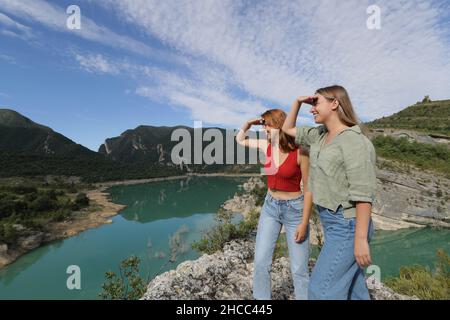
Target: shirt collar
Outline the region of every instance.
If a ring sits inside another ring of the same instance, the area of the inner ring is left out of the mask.
[[[344,131],[348,131],[347,130],[353,131],[357,133],[362,133],[361,130],[360,126],[359,125],[356,125],[352,126],[344,130]]]

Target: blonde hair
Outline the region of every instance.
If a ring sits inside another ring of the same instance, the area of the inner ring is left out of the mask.
[[[333,85],[316,90],[316,93],[321,95],[327,99],[327,100],[332,101],[336,99],[339,104],[338,109],[338,114],[339,118],[345,125],[349,126],[353,126],[359,124],[360,122],[357,117],[352,104],[349,96],[345,88],[341,86],[337,85]]]
[[[265,120],[265,122],[273,128],[280,130],[279,131],[279,143],[280,147],[283,152],[287,153],[296,149],[295,138],[288,135],[284,132],[281,129],[287,116],[283,110],[279,109],[272,109],[265,112],[260,116]]]

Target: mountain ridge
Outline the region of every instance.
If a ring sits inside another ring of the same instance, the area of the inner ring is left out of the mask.
[[[430,97],[425,97],[423,101],[407,107],[391,115],[380,118],[367,123],[368,127],[373,129],[380,128],[387,128],[411,130],[431,134],[443,135],[449,137],[450,135],[450,99],[433,101],[428,98]]]

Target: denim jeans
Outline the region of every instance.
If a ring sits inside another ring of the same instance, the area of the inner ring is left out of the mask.
[[[370,299],[368,290],[365,281],[364,269],[359,267],[354,256],[354,239],[356,222],[356,218],[344,218],[342,205],[335,211],[330,210],[316,205],[324,232],[325,241],[312,273],[308,293],[310,300],[366,300]],[[369,242],[373,232],[373,224],[371,220],[369,224],[368,237]]]
[[[301,223],[303,210],[303,196],[289,200],[278,200],[274,198],[268,193],[261,211],[257,230],[253,276],[253,298],[260,300],[267,300],[271,299],[271,278],[270,273],[274,250],[282,225],[285,229],[290,261],[290,265],[296,299],[307,299],[308,286],[309,280],[308,264],[309,258],[309,231],[306,239],[300,243],[295,242],[295,234],[297,226]]]

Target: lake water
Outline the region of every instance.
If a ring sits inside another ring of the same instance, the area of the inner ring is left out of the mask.
[[[49,244],[32,251],[0,271],[0,299],[98,299],[98,295],[105,280],[104,273],[109,270],[117,271],[120,261],[134,254],[140,257],[143,272],[151,276],[173,268],[183,261],[198,258],[198,253],[191,249],[192,242],[199,239],[203,233],[215,223],[214,217],[221,204],[227,199],[232,197],[245,178],[213,177],[195,177],[189,179],[166,181],[145,184],[113,187],[110,191],[114,202],[129,205],[126,209],[112,219],[114,223],[83,232],[76,236]],[[395,231],[377,231],[371,245],[374,264],[380,265],[382,278],[398,274],[399,266],[417,263],[433,266],[436,251],[439,247],[450,253],[450,231],[426,228]],[[68,290],[66,286],[67,275],[66,270],[69,265],[78,265],[81,270],[81,290]],[[168,263],[170,256],[170,241],[175,238],[182,242],[174,263]]]
[[[23,256],[12,264],[0,270],[0,299],[98,299],[98,295],[105,280],[104,273],[109,270],[118,271],[118,266],[123,259],[136,255],[141,258],[141,267],[144,274],[154,275],[159,272],[170,270],[183,261],[198,258],[198,253],[191,249],[191,243],[200,239],[201,235],[215,223],[214,217],[223,202],[232,197],[246,179],[225,177],[195,177],[187,179],[166,181],[126,186],[117,186],[110,189],[113,201],[117,203],[129,205],[121,213],[113,218],[113,223],[83,232],[76,236],[43,246]],[[78,265],[81,271],[81,290],[67,290],[66,281],[69,276],[66,272],[69,265]],[[175,263],[168,263],[171,251],[169,244],[174,237],[182,241],[182,247],[178,250]],[[241,219],[238,214],[235,219]]]

